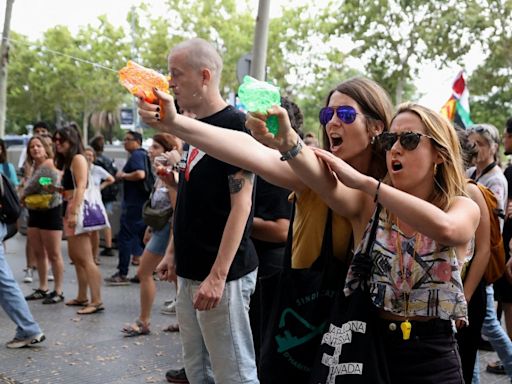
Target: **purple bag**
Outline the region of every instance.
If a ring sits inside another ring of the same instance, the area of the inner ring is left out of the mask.
[[[84,193],[84,200],[78,212],[77,223],[74,233],[77,234],[99,230],[110,226],[105,208],[103,204],[99,187],[94,185],[92,181],[92,177],[89,177],[88,185]]]

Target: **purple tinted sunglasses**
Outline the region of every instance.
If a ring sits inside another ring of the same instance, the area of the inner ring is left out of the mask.
[[[324,126],[332,119],[335,113],[342,122],[346,124],[352,124],[355,120],[358,114],[354,108],[346,105],[335,107],[325,107],[320,110],[319,117],[320,123]]]

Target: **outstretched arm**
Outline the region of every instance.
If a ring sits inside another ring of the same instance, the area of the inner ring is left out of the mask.
[[[176,113],[173,98],[169,95],[156,90],[155,94],[159,99],[159,105],[149,104],[143,100],[139,100],[139,114],[145,123],[161,131],[172,133],[188,143],[202,150],[211,156],[230,164],[254,172],[273,184],[299,192],[303,190],[305,186],[285,162],[280,161],[280,153],[259,143],[250,136],[242,132],[216,127]]]
[[[377,201],[394,214],[404,223],[421,233],[442,244],[450,246],[462,246],[472,239],[479,222],[480,211],[476,203],[470,199],[462,196],[456,197],[450,207],[445,211],[424,200],[385,184],[381,184],[376,179],[359,173],[342,160],[325,151],[315,150],[318,156],[325,161],[341,182],[348,187],[356,189],[366,194],[364,205],[369,204],[372,200]],[[350,200],[343,196],[344,203],[350,204]]]

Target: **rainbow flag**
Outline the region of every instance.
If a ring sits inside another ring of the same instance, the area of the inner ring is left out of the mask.
[[[441,109],[441,113],[451,121],[465,128],[473,124],[470,117],[469,100],[469,92],[466,83],[463,70],[459,72],[452,85],[452,94],[448,101],[443,106]]]

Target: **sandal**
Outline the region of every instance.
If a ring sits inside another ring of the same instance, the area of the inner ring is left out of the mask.
[[[84,307],[88,305],[88,299],[83,300],[73,299],[68,301],[64,304],[67,306],[79,306]]]
[[[144,325],[138,318],[135,322],[135,323],[123,328],[120,332],[123,332],[125,337],[133,337],[150,334],[149,323],[148,325]]]
[[[170,325],[164,329],[163,328],[163,332],[179,332],[179,324],[177,323]]]
[[[98,304],[90,304],[86,306],[82,309],[77,311],[77,314],[87,315],[96,313],[104,310],[105,309],[102,302]]]
[[[133,256],[132,259],[131,264],[134,266],[139,266],[140,264],[140,260],[141,256],[136,256],[138,257]]]

